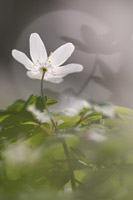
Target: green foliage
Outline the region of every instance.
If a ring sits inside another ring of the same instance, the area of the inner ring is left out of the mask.
[[[45,109],[42,98],[34,95],[31,95],[27,101],[19,100],[16,101],[10,106],[5,110],[1,110],[0,113],[0,140],[1,146],[2,148],[2,143],[6,141],[14,141],[18,139],[28,138],[35,134],[36,134],[39,132],[35,130],[39,128],[40,132],[43,130],[43,132],[44,132],[48,132],[46,130],[44,131],[44,128],[42,128],[42,127],[38,121],[32,113],[28,111],[28,108],[30,105],[35,106],[36,109],[40,110],[40,112],[44,110]],[[49,106],[54,104],[58,101],[47,98],[47,105]],[[43,125],[44,126],[45,128],[45,125]]]
[[[79,112],[77,116],[71,117],[58,114],[55,115],[49,114],[56,123],[56,130],[50,119],[48,122],[45,113],[45,106],[41,97],[31,95],[27,101],[19,100],[14,103],[5,110],[0,110],[0,191],[0,199],[5,200],[13,199],[16,200],[35,200],[50,199],[89,200],[132,200],[133,192],[132,193],[133,177],[133,110],[115,106],[113,115],[107,115],[107,104],[105,113],[104,105],[100,109],[93,106],[92,108],[85,108]],[[71,191],[71,173],[70,166],[74,173],[77,191],[74,195]],[[44,115],[44,122],[39,121],[33,112],[28,110],[29,106],[34,106],[37,112]],[[47,98],[47,105],[50,106],[58,102]],[[63,145],[65,140],[70,157],[67,157]]]
[[[25,108],[26,108],[30,105],[34,105],[38,110],[43,111],[45,108],[44,102],[41,96],[39,96],[31,95],[27,101],[25,103]],[[46,96],[46,101],[48,106],[49,106],[53,105],[57,103],[57,100],[48,98]]]

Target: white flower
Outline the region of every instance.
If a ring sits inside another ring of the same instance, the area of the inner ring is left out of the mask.
[[[24,53],[14,49],[12,52],[12,56],[19,62],[25,66],[28,70],[27,74],[30,78],[37,79],[42,79],[43,69],[46,69],[46,74],[45,72],[44,80],[49,81],[55,83],[59,83],[63,81],[63,77],[71,73],[83,71],[83,66],[79,64],[69,64],[62,66],[61,65],[70,57],[73,52],[75,47],[72,43],[67,43],[63,45],[58,48],[48,57],[47,54],[44,44],[41,39],[39,35],[36,33],[32,33],[30,36],[30,53],[32,61],[27,57]]]

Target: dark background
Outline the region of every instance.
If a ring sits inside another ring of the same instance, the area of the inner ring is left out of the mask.
[[[51,96],[56,96],[60,93],[69,88],[72,88],[75,93],[84,98],[98,102],[101,101],[109,101],[115,104],[133,108],[133,34],[133,1],[127,0],[66,0],[68,1],[58,0],[0,0],[0,83],[0,89],[1,95],[0,102],[0,106],[4,107],[11,103],[17,98],[21,98],[26,99],[31,93],[40,94],[40,81],[29,79],[26,75],[26,69],[12,58],[11,51],[14,48],[21,50],[29,55],[29,37],[32,32],[38,32],[45,44],[48,52],[52,51],[61,45],[68,41],[73,42],[76,47],[76,49],[72,56],[68,61],[68,63],[73,62],[84,65],[84,72],[72,74],[66,77],[64,82],[60,84],[45,83],[45,87],[47,88],[47,94]]]

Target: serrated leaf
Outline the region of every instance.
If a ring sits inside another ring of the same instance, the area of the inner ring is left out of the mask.
[[[73,117],[63,117],[60,119],[64,122],[59,125],[58,126],[59,130],[60,129],[72,128],[80,119],[80,116],[77,116]]]

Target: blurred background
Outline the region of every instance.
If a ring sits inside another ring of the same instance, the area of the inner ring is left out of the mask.
[[[0,107],[3,108],[14,101],[17,98],[27,99],[30,94],[40,94],[40,81],[29,79],[26,75],[26,68],[12,58],[11,51],[14,48],[24,52],[29,56],[29,37],[31,33],[35,32],[39,33],[46,46],[48,53],[54,50],[61,45],[69,41],[73,43],[77,48],[67,63],[73,62],[82,64],[84,68],[83,72],[72,74],[66,77],[63,83],[59,84],[53,84],[45,81],[46,94],[50,97],[58,97],[60,93],[67,94],[69,90],[75,94],[75,95],[94,102],[108,101],[114,104],[131,108],[133,108],[133,11],[133,1],[129,0],[69,0],[65,1],[59,0],[4,0],[0,0],[0,77]]]

